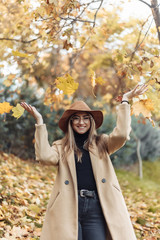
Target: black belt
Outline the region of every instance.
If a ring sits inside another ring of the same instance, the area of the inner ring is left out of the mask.
[[[89,197],[94,198],[96,196],[96,192],[95,191],[91,191],[83,189],[79,190],[78,191],[78,192],[81,197]]]

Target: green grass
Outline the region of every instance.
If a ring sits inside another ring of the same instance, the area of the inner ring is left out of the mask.
[[[160,161],[152,162],[147,162],[143,161],[143,179],[138,178],[138,165],[132,167],[132,171],[128,171],[120,169],[116,171],[122,190],[131,218],[135,231],[138,240],[160,240]]]
[[[129,186],[130,189],[134,190],[138,188],[140,188],[142,192],[155,191],[160,193],[160,159],[159,161],[151,162],[147,162],[143,161],[143,179],[140,179],[138,176],[138,170],[136,171],[138,168],[137,164],[133,169],[133,171],[129,171],[123,170],[122,169],[116,170],[117,176],[123,189],[125,189],[126,186]]]

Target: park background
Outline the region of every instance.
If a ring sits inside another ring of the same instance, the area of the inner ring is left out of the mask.
[[[19,239],[28,239],[35,240],[39,239],[47,204],[56,175],[56,168],[48,166],[43,166],[35,161],[34,148],[35,119],[26,112],[22,113],[20,108],[16,107],[22,100],[34,106],[42,114],[48,130],[50,143],[63,137],[63,133],[58,127],[58,121],[63,112],[73,102],[78,99],[82,99],[93,109],[101,109],[104,114],[104,121],[98,133],[110,133],[116,125],[116,110],[123,94],[131,89],[137,84],[148,83],[148,92],[142,97],[131,101],[132,111],[132,130],[129,140],[124,147],[111,156],[112,161],[117,173],[138,240],[160,240],[160,127],[160,106],[159,102],[160,96],[160,24],[159,1],[155,0],[142,1],[138,0],[126,1],[92,0],[88,1],[72,0],[61,1],[55,0],[34,1],[12,0],[7,1],[1,0],[0,5],[0,44],[1,48],[0,59],[0,155],[0,239],[4,240]],[[17,115],[12,113],[13,108],[17,109]]]

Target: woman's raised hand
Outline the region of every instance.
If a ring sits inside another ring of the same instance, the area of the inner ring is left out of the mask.
[[[38,125],[43,124],[43,120],[42,116],[37,110],[35,107],[30,105],[25,102],[21,102],[20,105],[27,111],[35,118]]]
[[[129,100],[133,98],[134,97],[141,95],[143,95],[148,89],[147,87],[149,86],[145,84],[139,85],[141,84],[139,84],[134,87],[136,88],[134,88],[130,91],[124,94],[122,100]]]

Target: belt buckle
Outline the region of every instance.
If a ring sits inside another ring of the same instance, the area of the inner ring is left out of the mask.
[[[85,189],[81,189],[80,191],[80,195],[81,197],[85,197],[84,192],[86,192],[86,190]]]

